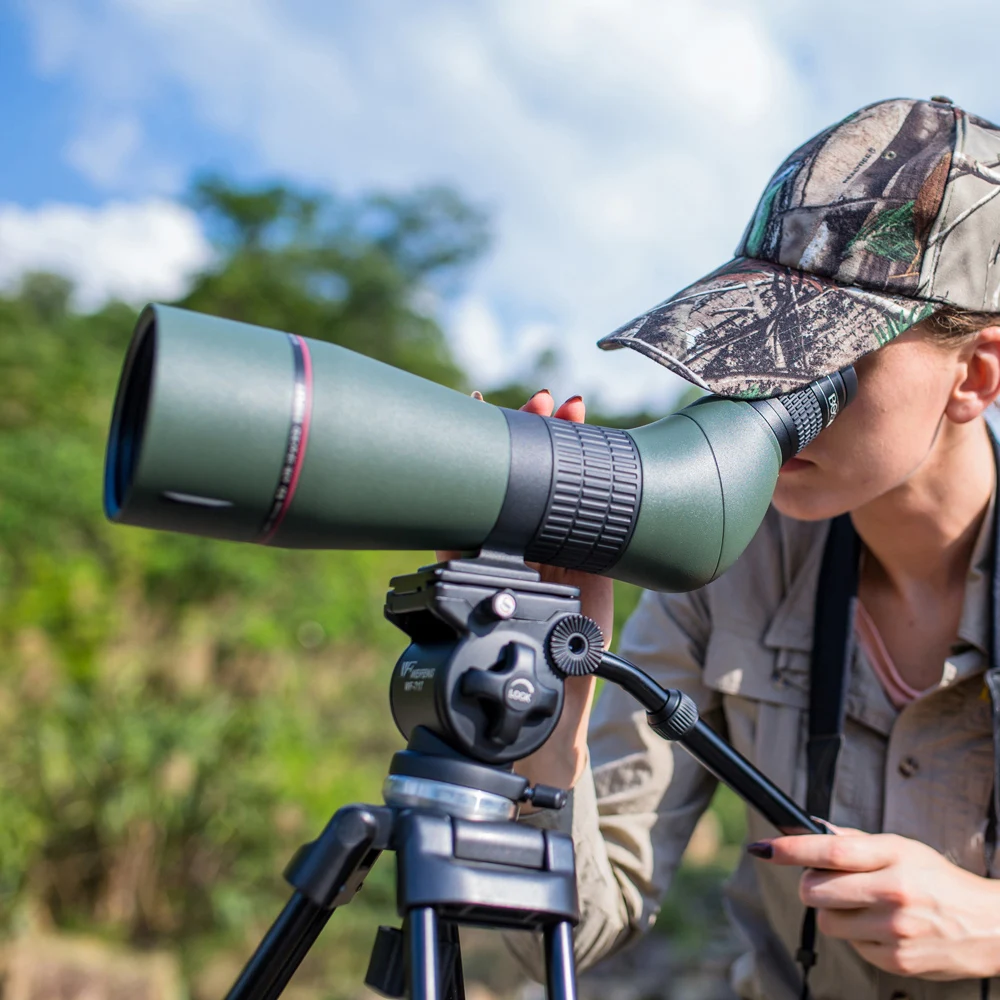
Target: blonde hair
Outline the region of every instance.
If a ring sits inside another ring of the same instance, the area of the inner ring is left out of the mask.
[[[982,329],[992,326],[1000,326],[1000,313],[978,312],[959,309],[951,306],[945,306],[921,323],[922,327],[930,334],[931,338],[943,347],[957,347],[975,337]]]

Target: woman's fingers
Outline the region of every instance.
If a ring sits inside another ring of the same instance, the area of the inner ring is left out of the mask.
[[[586,413],[585,409],[585,405],[581,396],[577,395],[570,398],[560,405],[553,415],[557,418],[575,422],[584,422]]]
[[[581,396],[577,395],[569,398],[556,409],[551,392],[547,389],[542,389],[537,392],[522,406],[521,410],[538,414],[576,422],[585,422],[585,405]]]
[[[848,910],[821,910],[818,916],[818,927],[824,935],[854,942],[875,943],[889,943],[897,937],[893,932],[890,916],[887,912],[869,908]]]
[[[836,835],[847,836],[863,836],[867,835],[864,831],[854,828],[843,827],[837,826],[827,820],[814,816],[810,817],[820,825],[825,827],[832,833]]]
[[[878,872],[835,872],[807,869],[801,878],[799,892],[801,901],[807,906],[826,909],[851,910],[877,905],[883,901],[885,893],[885,881]]]
[[[544,416],[551,416],[554,408],[554,399],[548,389],[543,389],[538,391],[533,395],[529,399],[520,409],[524,411]]]
[[[885,868],[898,860],[902,838],[889,835],[860,833],[852,836],[808,835],[783,836],[757,842],[748,846],[747,850],[754,856],[774,864],[837,871],[870,872]]]

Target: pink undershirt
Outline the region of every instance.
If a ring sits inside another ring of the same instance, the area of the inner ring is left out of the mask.
[[[914,688],[901,677],[887,650],[875,624],[859,600],[856,604],[854,627],[858,642],[864,650],[873,670],[892,704],[898,709],[926,693]]]

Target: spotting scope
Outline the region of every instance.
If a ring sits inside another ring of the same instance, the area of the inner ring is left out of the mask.
[[[104,502],[107,516],[117,522],[216,538],[294,548],[500,551],[543,563],[595,572],[653,589],[675,591],[698,588],[726,570],[749,543],[767,510],[782,463],[806,446],[850,402],[857,385],[850,367],[781,397],[748,401],[709,396],[659,421],[631,430],[579,424],[494,406],[330,343],[165,306],[151,304],[138,319],[118,388],[106,457]]]
[[[318,838],[302,846],[284,872],[293,892],[233,985],[226,1000],[276,1000],[335,910],[349,903],[383,850],[396,851],[397,910],[403,926],[379,928],[365,983],[386,998],[465,1000],[458,927],[468,925],[536,931],[543,937],[548,1000],[577,1000],[572,929],[579,919],[573,840],[568,834],[514,823],[521,805],[557,810],[567,802],[566,790],[530,783],[512,765],[546,742],[560,719],[566,677],[598,676],[634,695],[655,734],[679,744],[785,834],[825,831],[706,724],[687,693],[662,688],[638,667],[607,651],[600,625],[583,613],[579,588],[545,578],[524,559],[592,571],[660,590],[692,590],[726,570],[753,537],[768,507],[780,468],[833,420],[857,390],[851,367],[776,399],[746,401],[709,397],[657,422],[630,431],[570,422],[498,408],[329,343],[162,306],[149,306],[142,312],[129,348],[114,405],[105,469],[105,510],[114,521],[217,538],[297,548],[454,549],[465,554],[393,579],[384,613],[409,639],[390,681],[390,705],[407,747],[392,756],[381,805],[358,803],[339,808]],[[816,961],[813,952],[802,951],[804,970]]]

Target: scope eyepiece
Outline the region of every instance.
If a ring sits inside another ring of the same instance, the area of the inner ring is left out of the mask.
[[[782,452],[782,462],[786,461],[804,448],[824,429],[830,425],[844,407],[853,400],[857,390],[857,375],[852,365],[818,379],[802,389],[773,398],[749,401],[751,406],[766,419],[775,434]]]

